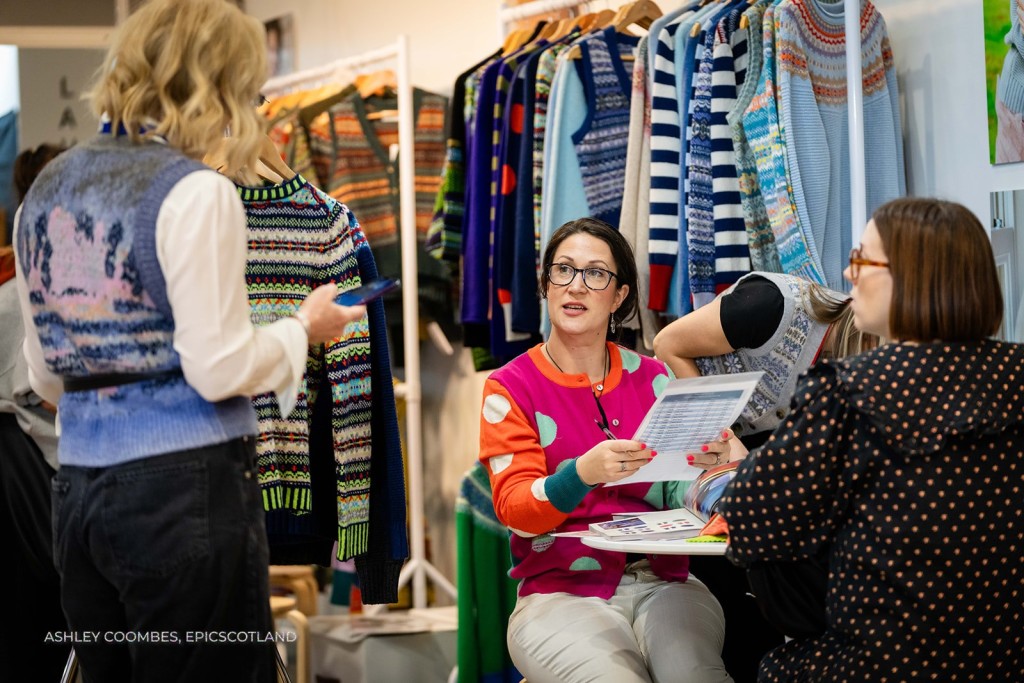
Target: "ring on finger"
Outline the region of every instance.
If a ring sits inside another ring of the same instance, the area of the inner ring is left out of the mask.
[[[620,472],[625,472],[627,469],[627,464],[625,461],[621,461],[623,462],[620,462]]]

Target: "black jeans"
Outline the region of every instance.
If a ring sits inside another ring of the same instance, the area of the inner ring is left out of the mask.
[[[61,580],[62,602],[86,683],[201,681],[274,681],[273,622],[269,607],[268,553],[263,508],[254,470],[255,440],[247,437],[216,445],[151,457],[108,468],[61,467],[53,481],[54,558]]]
[[[67,631],[68,627],[60,603],[60,580],[53,566],[50,482],[55,472],[46,462],[35,442],[23,432],[13,414],[0,414],[0,527],[5,530],[5,559],[8,564],[8,589],[5,593],[6,616],[0,622],[0,681],[22,681],[26,661],[31,667],[35,680],[59,682],[71,645],[57,642],[47,635]]]

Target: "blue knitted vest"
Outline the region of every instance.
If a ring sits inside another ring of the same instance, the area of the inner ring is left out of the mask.
[[[618,227],[624,191],[633,61],[623,62],[622,55],[631,55],[638,42],[637,38],[616,34],[612,27],[579,44],[583,66],[581,70],[587,99],[587,113],[583,125],[573,136],[591,216]]]
[[[181,367],[173,345],[174,321],[156,251],[155,236],[157,216],[164,199],[179,179],[205,166],[160,143],[134,145],[126,139],[102,135],[59,156],[42,171],[24,201],[17,233],[17,251],[29,292],[31,311],[49,371],[64,377],[153,372]],[[106,467],[149,456],[209,445],[258,432],[249,397],[237,397],[214,404],[205,400],[180,376],[64,394],[59,405],[61,428],[58,459],[63,466]]]

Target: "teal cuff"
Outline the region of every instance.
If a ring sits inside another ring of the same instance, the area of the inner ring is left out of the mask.
[[[545,493],[549,500],[556,509],[563,513],[568,513],[574,510],[590,491],[596,487],[585,484],[577,473],[576,460],[572,458],[568,464],[546,478],[544,483]]]

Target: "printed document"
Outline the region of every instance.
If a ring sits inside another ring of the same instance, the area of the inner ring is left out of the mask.
[[[697,478],[704,470],[687,464],[686,453],[698,453],[702,445],[719,439],[722,431],[732,425],[739,417],[764,373],[759,371],[744,373],[677,379],[669,382],[644,419],[633,438],[646,444],[658,453],[657,457],[628,477],[605,486],[657,481],[690,480]]]

